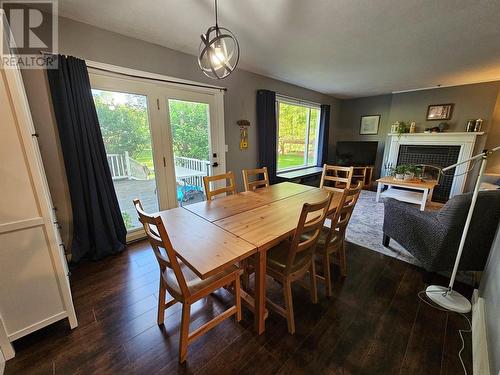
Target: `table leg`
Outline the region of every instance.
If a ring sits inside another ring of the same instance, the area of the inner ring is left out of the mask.
[[[379,202],[379,200],[383,184],[380,182],[378,182],[377,191],[376,198],[376,202]]]
[[[433,191],[433,189],[430,189],[429,192],[428,196],[427,201],[430,202],[432,201]]]
[[[420,210],[423,211],[425,210],[425,206],[426,204],[429,191],[429,189],[424,189],[421,203]]]
[[[255,266],[256,264],[255,281],[255,329],[259,335],[263,333],[265,329],[265,319],[266,287],[265,283],[266,271],[266,250],[259,250],[256,255],[256,259]]]

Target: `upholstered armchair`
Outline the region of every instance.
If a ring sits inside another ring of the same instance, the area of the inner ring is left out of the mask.
[[[431,272],[452,270],[473,193],[468,193],[453,197],[437,212],[423,212],[416,206],[401,202],[391,198],[385,201],[384,228],[384,246],[388,246],[391,238],[395,240],[420,261],[422,265],[426,270]],[[500,191],[480,191],[460,264],[459,270],[476,271],[482,271],[486,262],[500,218]]]

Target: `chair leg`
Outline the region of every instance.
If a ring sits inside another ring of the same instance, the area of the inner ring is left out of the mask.
[[[164,324],[165,305],[166,303],[166,289],[163,282],[163,281],[160,274],[160,285],[159,289],[158,306],[158,310],[157,323],[159,326]]]
[[[179,355],[179,363],[183,363],[186,359],[187,355],[188,343],[189,332],[190,314],[190,304],[186,303],[183,303],[182,310],[182,314],[180,332]]]
[[[328,253],[325,253],[323,257],[323,265],[325,282],[326,296],[330,297],[331,296],[332,296],[331,273],[330,262]]]
[[[284,296],[285,300],[285,305],[286,315],[287,319],[288,331],[290,334],[294,334],[295,332],[294,314],[292,296],[291,285],[290,281],[286,280],[283,285]]]
[[[384,247],[388,247],[390,242],[390,237],[384,233],[383,236],[383,245]]]
[[[340,266],[341,274],[342,278],[345,278],[347,275],[346,255],[345,248],[345,241],[342,241],[342,245],[341,245],[339,250],[340,260]]]
[[[315,263],[314,258],[312,262],[311,261],[311,266],[309,271],[310,275],[310,281],[311,285],[310,286],[311,300],[313,304],[317,304],[318,300],[317,291],[317,287],[316,274]]]
[[[234,291],[235,300],[236,312],[236,318],[237,322],[240,322],[242,318],[241,305],[240,276],[241,275],[237,274],[235,279],[234,286],[235,290]]]

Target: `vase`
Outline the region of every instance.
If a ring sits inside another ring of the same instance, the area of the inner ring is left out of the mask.
[[[415,174],[413,173],[405,173],[404,176],[404,180],[413,180],[415,178]]]
[[[398,174],[396,173],[394,177],[395,179],[400,180],[404,180],[404,176],[406,175],[402,174]]]

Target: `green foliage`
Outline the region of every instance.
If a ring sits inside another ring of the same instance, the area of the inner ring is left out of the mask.
[[[117,153],[121,154],[127,151],[133,159],[144,149],[151,148],[150,135],[146,99],[144,96],[131,94],[116,94],[109,92],[97,90],[93,90],[94,100],[102,133],[103,139],[107,153]]]
[[[209,154],[208,134],[209,114],[209,108],[207,104],[182,101],[178,100],[169,100],[170,116],[173,138],[173,146],[174,154],[178,156],[193,158],[203,160],[208,160]]]
[[[422,171],[422,167],[420,166],[409,164],[403,164],[395,167],[391,169],[391,175],[402,174],[413,174],[417,177],[421,176]]]
[[[134,226],[132,222],[132,219],[129,213],[125,211],[122,211],[121,213],[125,226],[127,230],[134,228]]]

